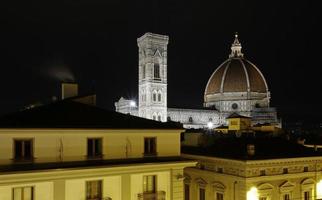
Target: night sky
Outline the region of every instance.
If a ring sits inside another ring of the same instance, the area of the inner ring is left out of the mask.
[[[272,98],[272,105],[282,112],[297,112],[304,115],[314,113],[321,116],[322,63],[320,59],[322,55],[321,19],[321,7],[317,5],[320,1],[226,1],[194,1],[190,0],[180,1],[143,1],[83,0],[81,1],[67,1],[51,4],[47,1],[12,1],[1,4],[0,59],[1,114],[18,110],[25,105],[37,102],[47,102],[54,96],[60,97],[60,81],[73,79],[79,83],[81,94],[96,92],[99,106],[114,110],[114,103],[122,96],[129,98],[137,98],[138,54],[136,39],[146,32],[151,32],[170,35],[168,50],[168,106],[201,107],[203,102],[203,93],[207,82],[213,71],[228,57],[235,32],[238,32],[245,57],[257,65],[267,79]]]

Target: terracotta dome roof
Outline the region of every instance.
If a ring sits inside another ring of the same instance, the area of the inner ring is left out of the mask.
[[[253,92],[266,93],[268,90],[266,82],[264,77],[258,68],[253,64],[249,61],[243,58],[243,54],[241,52],[241,47],[236,34],[235,40],[232,46],[232,52],[229,59],[228,59],[219,66],[212,75],[209,80],[205,90],[205,95],[220,93],[229,92]]]

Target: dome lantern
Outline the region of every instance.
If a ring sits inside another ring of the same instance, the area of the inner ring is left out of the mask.
[[[241,51],[242,47],[241,44],[238,39],[238,34],[236,31],[235,36],[235,38],[233,44],[232,42],[231,51],[231,55],[230,53],[229,58],[238,57],[243,57],[243,53]]]

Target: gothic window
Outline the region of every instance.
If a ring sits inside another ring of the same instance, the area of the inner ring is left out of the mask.
[[[154,63],[154,79],[160,79],[160,67],[159,63]]]
[[[153,92],[153,97],[152,98],[154,102],[156,101],[157,97],[155,96],[157,96],[156,92]]]
[[[146,74],[145,69],[145,65],[143,65],[142,68],[142,77],[144,80],[145,76],[145,72]]]
[[[191,117],[190,116],[188,120],[190,124],[191,123],[193,122],[193,118]]]
[[[158,115],[158,121],[161,121],[161,115]]]
[[[167,121],[171,121],[171,117],[169,115],[167,118]]]
[[[158,95],[158,102],[161,102],[161,92],[159,92]]]
[[[212,118],[209,118],[209,122],[212,122]]]
[[[153,120],[156,120],[156,116],[154,114],[153,116]]]

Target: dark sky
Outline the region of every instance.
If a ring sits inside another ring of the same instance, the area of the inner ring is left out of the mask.
[[[114,110],[114,102],[122,96],[130,98],[137,98],[138,57],[136,39],[146,32],[152,32],[169,35],[170,39],[168,49],[168,104],[189,107],[197,107],[202,105],[205,86],[211,74],[228,56],[234,33],[238,30],[245,57],[257,65],[266,77],[272,96],[272,105],[281,110],[291,110],[300,112],[321,112],[322,70],[322,41],[320,28],[322,23],[321,8],[316,1],[227,1],[195,1],[189,0],[173,1],[134,1],[92,0],[66,1],[52,4],[47,1],[29,1],[2,3],[0,40],[1,55],[0,60],[1,71],[0,75],[1,107],[0,114],[17,110],[25,105],[39,101],[48,101],[53,96],[60,96],[60,80],[74,77],[79,84],[81,94],[96,90],[99,106]]]

